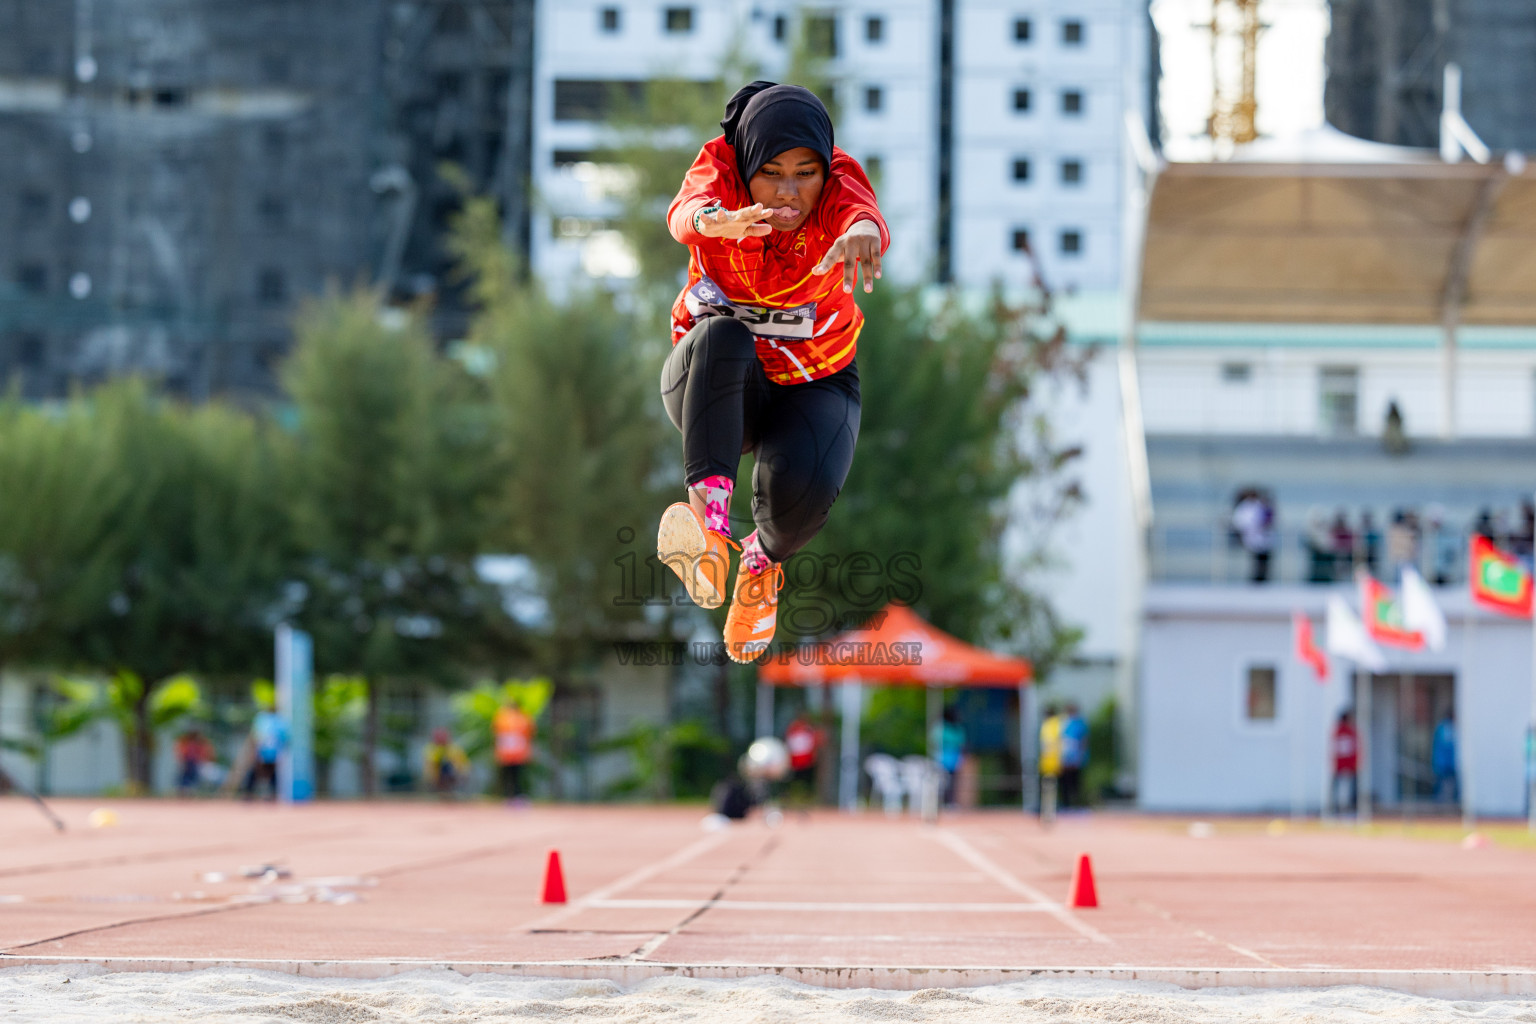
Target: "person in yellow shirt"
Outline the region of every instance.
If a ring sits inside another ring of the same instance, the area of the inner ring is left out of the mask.
[[[1055,816],[1058,781],[1063,767],[1062,758],[1064,720],[1055,704],[1046,707],[1045,717],[1041,724],[1039,734],[1040,816],[1043,822],[1050,822]]]
[[[469,770],[469,760],[460,746],[453,742],[447,728],[439,728],[434,731],[431,742],[424,752],[425,779],[433,791],[446,798],[454,794],[463,779],[467,778]]]

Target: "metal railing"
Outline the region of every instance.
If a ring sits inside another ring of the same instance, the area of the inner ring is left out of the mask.
[[[1224,520],[1205,524],[1154,524],[1150,534],[1150,577],[1151,581],[1237,585],[1252,582],[1255,561]],[[1352,580],[1358,568],[1365,568],[1378,578],[1394,582],[1399,573],[1398,551],[1389,552],[1385,530],[1371,540],[1357,533],[1347,551],[1315,551],[1306,529],[1276,528],[1265,583],[1324,585]],[[1459,585],[1467,582],[1469,530],[1433,527],[1419,532],[1408,559],[1431,585]]]

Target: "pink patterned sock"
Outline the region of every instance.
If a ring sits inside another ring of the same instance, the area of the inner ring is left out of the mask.
[[[774,563],[764,550],[757,532],[755,529],[742,543],[740,562],[741,566],[746,569],[749,575],[756,576],[770,569]]]
[[[706,508],[705,527],[730,538],[729,507],[735,481],[722,475],[712,475],[688,487],[690,492],[699,491],[703,494]]]

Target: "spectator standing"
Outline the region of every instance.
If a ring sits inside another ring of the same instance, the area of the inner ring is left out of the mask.
[[[523,799],[523,776],[525,768],[531,758],[535,731],[534,721],[517,706],[508,702],[499,708],[493,721],[493,732],[496,758],[499,766],[500,787],[503,798],[509,802]]]
[[[1062,767],[1062,733],[1064,721],[1055,704],[1047,706],[1040,728],[1039,762],[1038,766],[1041,787],[1040,802],[1040,817],[1044,823],[1054,818],[1057,805],[1058,788]]]
[[[943,800],[944,806],[953,806],[955,802],[955,779],[964,753],[966,738],[965,732],[959,721],[958,712],[953,708],[945,708],[939,722],[935,723],[930,740],[931,748],[935,753],[940,766],[945,774]]]
[[[252,764],[246,775],[242,789],[247,800],[254,799],[258,786],[265,786],[268,790],[268,799],[275,800],[277,796],[277,776],[276,769],[278,758],[288,743],[288,730],[286,722],[269,703],[263,703],[258,710],[252,724],[249,740],[252,752]]]
[[[446,798],[453,795],[469,773],[469,761],[462,748],[453,742],[448,729],[440,727],[434,730],[431,741],[424,751],[424,778],[433,791]]]
[[[1398,509],[1394,513],[1392,522],[1387,531],[1386,544],[1387,561],[1389,580],[1397,580],[1405,566],[1417,567],[1418,557],[1418,537],[1417,524],[1412,514],[1405,509]]]
[[[1513,532],[1511,543],[1512,552],[1530,567],[1536,548],[1536,505],[1529,499],[1523,499],[1521,503],[1520,524]]]
[[[177,791],[179,796],[190,796],[199,788],[207,773],[207,767],[213,759],[213,749],[211,744],[198,730],[194,729],[185,732],[178,736],[174,744],[175,759],[178,766]]]
[[[790,758],[790,783],[791,789],[815,794],[816,772],[821,742],[821,732],[806,720],[803,715],[797,715],[786,729],[785,742]]]
[[[1451,584],[1455,578],[1458,565],[1465,550],[1465,543],[1455,530],[1449,528],[1445,522],[1445,514],[1443,508],[1437,505],[1431,505],[1426,510],[1426,523],[1425,546],[1428,556],[1428,577],[1437,587]]]
[[[1089,735],[1088,725],[1081,716],[1078,705],[1073,701],[1066,705],[1061,728],[1061,761],[1060,806],[1064,808],[1085,806],[1081,785],[1082,773],[1089,755],[1088,743]]]
[[[1335,811],[1342,813],[1346,808],[1352,813],[1356,812],[1358,793],[1357,788],[1359,743],[1352,710],[1346,710],[1340,713],[1332,735],[1333,775],[1333,798]],[[1347,801],[1340,796],[1341,789],[1348,794]]]
[[[1331,583],[1335,577],[1337,556],[1334,533],[1329,523],[1326,512],[1321,508],[1314,508],[1309,514],[1305,545],[1308,557],[1308,583]]]
[[[1486,506],[1480,509],[1473,528],[1473,533],[1497,544],[1494,520],[1492,511]]]
[[[1345,510],[1338,509],[1332,527],[1334,562],[1334,581],[1349,580],[1353,575],[1355,548],[1355,534],[1350,528]]]
[[[1268,581],[1270,560],[1274,541],[1274,515],[1271,507],[1257,489],[1248,489],[1241,493],[1232,514],[1232,525],[1251,560],[1250,582],[1263,583]]]
[[[1449,798],[1453,803],[1459,799],[1459,782],[1457,768],[1456,740],[1453,708],[1447,709],[1434,730],[1431,753],[1431,765],[1435,778],[1434,798],[1439,801],[1448,788]]]
[[[1369,509],[1361,513],[1360,528],[1357,538],[1357,556],[1355,560],[1357,565],[1363,563],[1368,573],[1373,577],[1377,576],[1380,564],[1382,541],[1382,536]]]

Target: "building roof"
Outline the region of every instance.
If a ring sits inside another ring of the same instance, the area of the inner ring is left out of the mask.
[[[1431,151],[1369,143],[1325,127],[1286,139],[1264,139],[1242,148],[1228,161],[1163,163],[1154,178],[1148,204],[1138,312],[1142,321],[1349,324],[1441,324],[1446,317],[1472,325],[1522,325],[1536,323],[1536,174],[1517,153],[1492,164],[1444,163]]]

